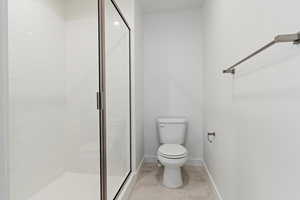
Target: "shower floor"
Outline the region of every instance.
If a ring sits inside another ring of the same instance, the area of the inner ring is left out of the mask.
[[[60,177],[37,193],[28,199],[31,200],[88,200],[96,200],[100,199],[100,185],[99,174],[88,174],[80,173],[66,172]],[[118,189],[118,185],[116,183],[120,183],[120,176],[109,176],[108,178],[110,181],[108,185],[108,199],[112,199]]]
[[[65,172],[62,176],[34,195],[28,200],[84,200],[91,200],[100,199],[99,188],[99,175],[95,174],[83,174],[79,173]]]
[[[137,182],[133,190],[130,200],[216,200],[218,199],[211,184],[208,176],[204,168],[205,167],[187,166],[183,169],[184,184],[181,188],[175,189],[168,189],[161,185],[163,172],[163,168],[159,168],[154,164],[144,164],[139,175]]]

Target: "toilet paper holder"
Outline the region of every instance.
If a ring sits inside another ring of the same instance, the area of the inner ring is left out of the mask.
[[[214,132],[208,132],[207,137],[207,139],[209,143],[213,143],[213,139],[211,139],[212,137],[215,138],[216,137],[216,133]]]

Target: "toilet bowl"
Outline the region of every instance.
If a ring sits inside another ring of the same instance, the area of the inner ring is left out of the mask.
[[[188,152],[185,147],[179,144],[164,144],[159,147],[157,154],[158,158],[158,159],[163,166],[164,166],[163,179],[163,185],[169,188],[177,188],[183,185],[183,180],[181,171],[181,167],[185,164],[188,158]]]

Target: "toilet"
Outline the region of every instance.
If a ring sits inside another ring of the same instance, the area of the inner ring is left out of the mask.
[[[163,185],[169,188],[177,188],[183,185],[183,180],[181,171],[181,167],[185,164],[188,159],[188,153],[187,149],[183,146],[187,130],[187,120],[184,118],[157,118],[157,126],[160,142],[160,146],[158,149],[157,154],[159,162],[164,166],[163,179]]]

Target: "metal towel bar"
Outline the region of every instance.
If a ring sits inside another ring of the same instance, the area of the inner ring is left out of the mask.
[[[235,74],[236,67],[246,61],[263,51],[274,45],[274,44],[281,43],[293,42],[295,44],[300,44],[300,32],[293,34],[285,34],[276,36],[273,40],[261,48],[251,54],[245,58],[236,63],[230,67],[224,70],[223,69],[223,73],[228,73]]]

